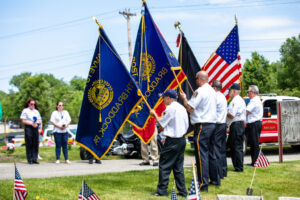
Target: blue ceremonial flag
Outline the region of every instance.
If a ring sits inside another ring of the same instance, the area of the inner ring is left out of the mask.
[[[176,74],[178,77],[181,72],[180,64],[178,62],[175,56],[170,49],[151,16],[145,1],[143,1],[143,9],[136,40],[135,47],[131,67],[131,74],[140,88],[151,108],[156,109],[162,104],[162,98],[160,98],[158,94],[164,92],[166,89],[171,88],[173,82],[175,82],[175,77],[170,67],[176,67],[180,70]],[[150,118],[148,109],[143,100],[137,108],[141,109],[130,116],[129,121],[132,125],[141,129],[145,128]],[[147,143],[144,138],[139,135],[143,142]],[[181,78],[180,83],[186,77],[184,76],[180,76]],[[178,87],[177,83],[174,88]]]
[[[130,75],[104,31],[102,27],[100,29],[100,35],[96,47],[88,76],[80,113],[76,138],[77,143],[89,151],[98,159],[102,159],[105,154],[107,153],[115,138],[122,128],[125,122],[141,100],[141,97],[137,95],[138,88],[135,82]],[[99,45],[99,39],[100,41],[100,48]]]

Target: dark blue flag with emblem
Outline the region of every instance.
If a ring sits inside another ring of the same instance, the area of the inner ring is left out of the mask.
[[[137,95],[138,88],[135,82],[130,75],[110,41],[100,25],[99,32],[99,37],[91,65],[87,80],[83,99],[80,113],[76,138],[77,143],[89,151],[92,155],[98,159],[101,159],[107,153],[115,138],[134,109],[141,100],[141,97]]]
[[[143,2],[142,14],[137,35],[131,67],[131,74],[140,88],[151,108],[156,110],[162,104],[162,100],[158,94],[163,92],[167,89],[170,88],[175,79],[174,75],[170,67],[177,67],[176,75],[182,78],[178,78],[181,83],[185,76],[179,76],[182,70],[175,56],[171,51],[159,30],[154,21],[148,9],[146,2],[144,0]],[[143,129],[147,126],[147,122],[150,120],[149,111],[144,101],[142,101],[135,113],[130,116],[129,122],[136,127]],[[150,137],[144,137],[135,131],[145,144],[152,138]],[[174,88],[178,87],[177,83]]]

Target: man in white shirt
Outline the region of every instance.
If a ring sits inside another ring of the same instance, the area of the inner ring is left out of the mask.
[[[216,142],[215,144],[216,160],[217,158],[218,173],[221,179],[227,176],[227,169],[226,148],[226,126],[227,106],[227,101],[223,93],[221,93],[222,87],[222,83],[218,80],[214,80],[211,85],[214,90],[216,91],[217,101],[217,115],[216,128],[214,133]]]
[[[180,93],[183,102],[186,109],[190,114],[191,124],[194,125],[194,137],[195,155],[197,170],[198,179],[200,183],[200,191],[208,191],[209,180],[209,153],[212,148],[211,145],[211,139],[215,128],[216,118],[216,93],[212,87],[208,83],[208,76],[207,72],[203,71],[199,71],[196,75],[196,82],[199,87],[195,92],[191,99],[188,101],[184,92]]]
[[[186,197],[187,195],[187,191],[185,187],[184,170],[183,166],[184,162],[184,154],[186,143],[184,135],[186,132],[189,126],[187,113],[184,107],[176,101],[177,97],[176,91],[171,89],[167,89],[162,95],[165,106],[166,104],[166,109],[161,118],[159,119],[154,110],[151,110],[150,113],[159,122],[159,126],[163,129],[163,134],[166,138],[160,155],[159,166],[159,181],[157,187],[157,192],[152,194],[156,196],[168,196],[168,189],[169,177],[172,170],[173,172],[175,181],[179,196]]]
[[[248,105],[247,104],[246,113],[247,117],[246,122],[247,123],[246,130],[246,134],[248,141],[250,145],[250,149],[252,162],[251,162],[250,166],[254,166],[259,154],[259,140],[261,132],[262,124],[263,110],[263,106],[261,101],[258,95],[259,91],[258,87],[255,85],[250,85],[247,92],[250,99],[250,101]]]
[[[244,161],[243,145],[245,129],[245,125],[244,123],[246,119],[246,107],[245,102],[241,96],[240,95],[240,88],[239,84],[235,83],[233,83],[229,89],[229,95],[232,99],[228,107],[227,118],[229,118],[229,138],[228,138],[230,145],[232,161],[233,165],[235,169],[234,171],[237,172],[243,172],[243,159]]]

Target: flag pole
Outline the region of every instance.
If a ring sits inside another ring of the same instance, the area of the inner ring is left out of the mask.
[[[84,197],[83,193],[84,195],[84,176],[82,176],[82,195],[81,193],[82,200],[85,199],[82,197]]]
[[[253,192],[252,187],[255,175],[256,171],[257,166],[256,168],[255,166],[255,168],[251,182],[250,186],[251,187],[247,188],[247,195],[252,195]],[[261,146],[258,156],[258,158],[262,150],[262,146]]]
[[[13,200],[15,200],[15,187],[13,190]],[[14,158],[14,162],[15,170],[16,172],[16,162]],[[14,186],[15,184],[15,179],[14,181]],[[16,175],[15,174],[15,176],[16,176]]]
[[[178,80],[177,75],[176,75],[173,67],[171,67],[171,71],[172,71],[176,81],[179,87],[181,93],[182,92],[183,92],[181,85]]]
[[[103,28],[103,27],[95,17],[93,16],[92,18],[94,19],[98,26],[99,36],[99,55],[98,53],[99,57],[99,84],[102,84],[100,83],[101,81],[101,58],[100,60],[101,54],[100,48],[101,40],[101,28]],[[101,108],[100,101],[101,103],[100,97],[101,99],[100,95],[98,95],[99,109],[99,122],[102,122],[101,112]]]
[[[139,96],[141,96],[147,106],[149,110],[153,110],[152,109],[146,99],[142,93],[140,89],[138,89],[137,92]],[[160,127],[162,127],[160,123],[159,122],[158,120],[157,123],[158,123]]]
[[[196,176],[195,169],[195,165],[194,161],[192,161],[193,173],[194,182],[196,194],[196,199],[199,200],[199,193],[198,189]]]
[[[180,25],[182,24],[178,21],[174,24],[175,30],[177,27],[180,32],[181,37],[180,44],[180,50],[179,48],[180,54],[180,65],[182,68],[182,48],[183,50],[182,45],[182,40],[183,32]],[[188,85],[193,93],[194,95],[194,91],[188,79],[186,79],[186,80],[188,84]],[[173,73],[177,81],[178,84],[178,81],[176,76],[173,70]],[[181,86],[179,86],[181,91],[182,91]]]

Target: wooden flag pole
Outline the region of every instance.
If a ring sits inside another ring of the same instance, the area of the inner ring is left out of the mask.
[[[85,198],[83,198],[84,196],[83,197],[84,191],[84,176],[82,176],[82,195],[81,193],[82,200]]]
[[[199,193],[198,189],[196,176],[195,169],[195,164],[193,160],[192,163],[193,171],[194,183],[195,187],[196,195],[197,200],[199,200]]]
[[[15,200],[15,187],[13,190],[13,200]],[[14,158],[14,163],[15,169],[16,171],[16,162]],[[15,185],[15,180],[12,181],[14,181],[13,185]]]
[[[182,92],[183,92],[181,85],[178,80],[177,76],[176,75],[173,67],[171,67],[171,71],[172,71],[178,85],[181,93]]]
[[[137,91],[139,96],[141,96],[147,106],[149,110],[153,110],[152,109],[146,99],[142,93],[140,89],[138,89],[138,91]],[[158,123],[160,127],[162,127],[160,123],[159,122],[158,120],[157,123]]]

